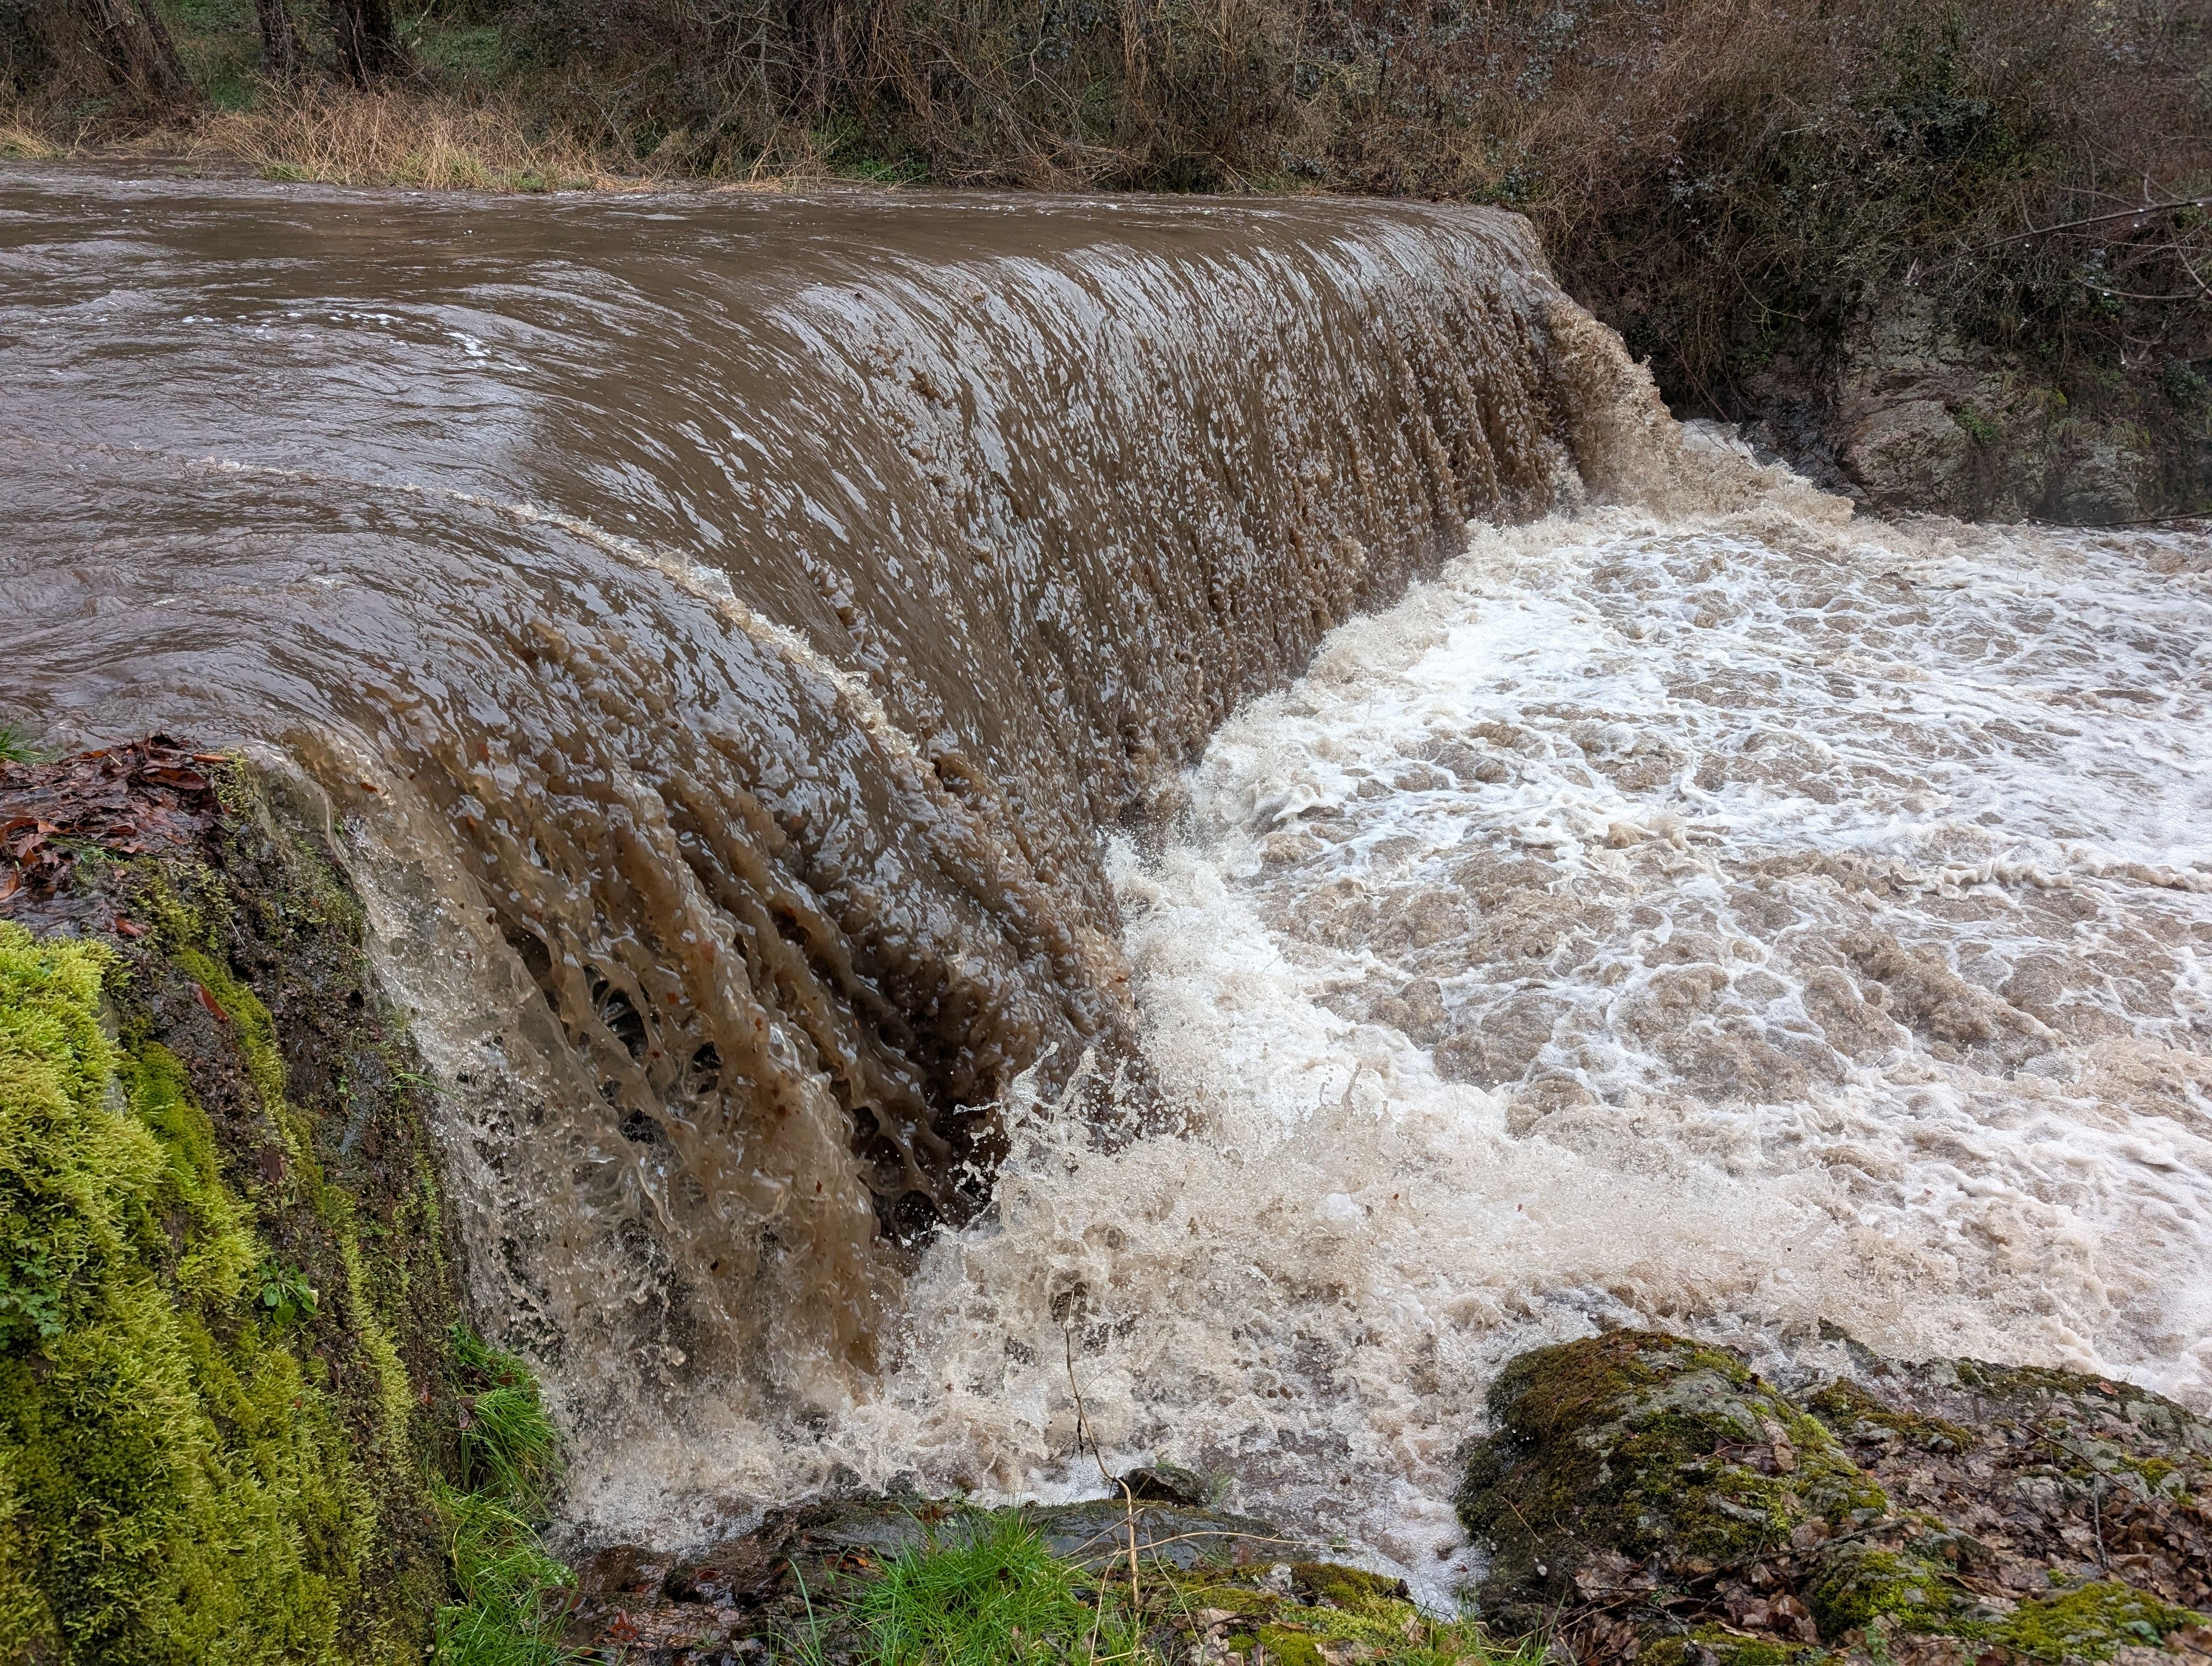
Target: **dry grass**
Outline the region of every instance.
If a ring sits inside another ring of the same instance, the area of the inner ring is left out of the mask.
[[[520,107],[501,100],[477,101],[410,91],[363,92],[339,85],[274,94],[250,110],[207,112],[180,137],[178,148],[191,155],[237,160],[272,179],[350,184],[497,191],[636,188],[648,180],[639,173],[611,170],[602,155],[557,131],[536,131]]]
[[[30,121],[0,112],[0,160],[46,160],[62,154],[58,149]]]
[[[560,120],[512,98],[481,97],[404,87],[365,91],[341,82],[323,82],[296,88],[270,87],[247,108],[165,112],[125,125],[88,125],[73,130],[49,112],[0,106],[0,160],[98,159],[190,160],[236,163],[270,180],[526,193],[555,191],[629,192],[714,179],[718,189],[785,189],[813,183],[901,180],[841,163],[836,136],[794,126],[780,131],[760,153],[741,165],[704,168],[678,144],[641,157],[605,142],[588,143]]]

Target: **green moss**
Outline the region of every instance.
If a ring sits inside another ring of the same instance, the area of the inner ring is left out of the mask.
[[[1956,1593],[1942,1564],[1908,1551],[1893,1551],[1852,1541],[1833,1547],[1820,1555],[1805,1598],[1823,1637],[1832,1640],[1884,1617],[1905,1632],[1929,1632],[1946,1629],[1958,1606]]]
[[[1345,1610],[1359,1611],[1378,1604],[1403,1606],[1405,1586],[1398,1579],[1337,1564],[1306,1563],[1291,1566],[1293,1584],[1312,1602],[1328,1603]]]
[[[249,1273],[263,1262],[267,1253],[252,1228],[250,1213],[223,1183],[212,1126],[204,1112],[191,1100],[182,1067],[172,1054],[156,1043],[146,1043],[118,1062],[118,1073],[135,1115],[156,1137],[167,1153],[168,1190],[202,1230],[177,1256],[169,1274],[181,1296],[226,1303],[237,1296]]]
[[[1963,1426],[1942,1419],[1895,1410],[1850,1379],[1839,1379],[1806,1401],[1806,1409],[1842,1438],[1865,1438],[1870,1431],[1894,1436],[1915,1450],[1946,1456],[1963,1453],[1976,1445],[1976,1434]]]
[[[1162,1569],[1160,1578],[1176,1584],[1183,1606],[1190,1611],[1208,1608],[1241,1617],[1271,1615],[1282,1605],[1279,1597],[1272,1593],[1230,1585],[1175,1581],[1170,1570]]]
[[[1826,1651],[1818,1647],[1737,1636],[1711,1625],[1693,1629],[1686,1639],[1667,1639],[1667,1644],[1645,1651],[1638,1657],[1648,1666],[1684,1666],[1691,1653],[1685,1642],[1696,1645],[1702,1652],[1710,1654],[1721,1666],[1807,1666],[1808,1663],[1826,1657]]]
[[[165,884],[156,883],[149,888],[169,961],[178,970],[197,982],[231,1030],[271,1130],[283,1145],[286,1183],[296,1186],[331,1232],[343,1277],[341,1293],[348,1327],[377,1383],[380,1437],[395,1450],[404,1450],[415,1395],[399,1352],[369,1298],[370,1284],[360,1244],[354,1207],[343,1190],[329,1186],[313,1149],[312,1121],[286,1098],[287,1073],[274,1022],[261,998],[206,951],[211,935],[205,909],[184,906]]]
[[[280,815],[240,765],[212,767],[222,813],[202,847],[128,859],[87,847],[70,879],[77,918],[150,921],[152,934],[103,946],[0,925],[0,1657],[69,1663],[420,1662],[433,1645],[453,1664],[554,1659],[544,1633],[564,1572],[535,1536],[551,1461],[551,1426],[520,1364],[458,1333],[433,1157],[417,1108],[427,1085],[398,1018],[373,997],[359,906],[301,820]],[[479,1484],[490,1453],[511,1454],[514,1487]]]
[[[1268,1625],[1259,1628],[1256,1639],[1271,1661],[1279,1662],[1282,1666],[1328,1666],[1320,1648],[1310,1634],[1280,1626]]]
[[[2056,1596],[2027,1601],[1986,1633],[1990,1643],[2036,1660],[2105,1659],[2123,1645],[2160,1646],[2170,1632],[2209,1623],[2207,1616],[2173,1606],[2118,1583],[2091,1583]]]
[[[222,1183],[207,1120],[185,1094],[176,1060],[157,1047],[121,1054],[100,1025],[104,981],[116,965],[112,954],[75,940],[36,941],[20,927],[0,922],[0,1230],[12,1303],[0,1359],[0,1476],[6,1483],[0,1618],[14,1655],[137,1663],[333,1659],[339,1608],[357,1582],[372,1523],[337,1417],[295,1357],[259,1324],[245,1285],[263,1254],[242,1203]]]
[[[288,1176],[303,1167],[312,1195],[320,1196],[319,1177],[304,1152],[299,1118],[285,1103],[285,1070],[268,1010],[251,989],[223,968],[201,946],[209,930],[198,912],[173,905],[160,907],[164,945],[175,969],[198,983],[223,1024],[234,1027],[234,1037],[273,1128],[286,1147]],[[151,893],[158,898],[166,895],[165,888]]]
[[[1571,1567],[1594,1550],[1611,1550],[1638,1560],[1656,1556],[1685,1572],[1735,1562],[1787,1542],[1796,1528],[1816,1517],[1837,1526],[1865,1524],[1887,1513],[1887,1495],[1844,1456],[1826,1428],[1765,1383],[1735,1353],[1656,1333],[1620,1331],[1523,1355],[1500,1375],[1489,1400],[1501,1432],[1473,1450],[1458,1507],[1470,1532],[1496,1547],[1495,1569],[1483,1588],[1488,1606],[1565,1601]]]
[[[2162,1458],[2154,1456],[2145,1458],[2124,1456],[2115,1459],[2117,1464],[2137,1475],[2151,1491],[2165,1491],[2180,1473],[2176,1465]],[[2179,1493],[2184,1490],[2177,1486],[2170,1490]]]

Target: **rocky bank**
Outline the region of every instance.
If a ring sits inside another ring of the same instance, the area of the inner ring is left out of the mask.
[[[1133,1478],[1139,1500],[1037,1508],[1026,1513],[1055,1553],[1124,1580],[1131,1530],[1150,1576],[1146,1642],[1162,1660],[1229,1666],[1539,1656],[1554,1662],[1648,1662],[1657,1666],[2006,1666],[2074,1662],[2173,1666],[2212,1659],[2212,1421],[2135,1385],[2062,1371],[1961,1361],[1891,1362],[1846,1341],[1847,1370],[1781,1388],[1732,1350],[1664,1334],[1623,1330],[1520,1356],[1489,1394],[1493,1431],[1469,1442],[1459,1510],[1487,1566],[1460,1621],[1448,1625],[1415,1610],[1395,1580],[1336,1564],[1295,1529],[1208,1511],[1195,1491],[1145,1472]],[[868,1658],[866,1637],[841,1625],[839,1601],[904,1548],[980,1530],[989,1513],[910,1495],[844,1499],[775,1513],[757,1530],[686,1557],[614,1546],[586,1562],[568,1640],[596,1661],[691,1666],[790,1652],[801,1638],[837,1659]]]
[[[234,761],[156,738],[56,763],[0,762],[0,1659],[132,1663],[421,1661],[451,1591],[437,1487],[455,1467],[470,1385],[452,1356],[459,1309],[423,1111],[426,1083],[401,1018],[379,995],[362,948],[362,918],[313,812]]]
[[[1784,1391],[1732,1351],[1658,1333],[1625,1330],[1521,1356],[1488,1394],[1495,1431],[1470,1446],[1459,1512],[1492,1559],[1479,1594],[1486,1619],[1506,1633],[1548,1627],[1576,1657],[1775,1666],[1784,1661],[2008,1662],[2148,1658],[2161,1651],[2212,1654],[2212,1422],[2134,1385],[2059,1371],[1962,1361],[1895,1362],[1851,1346],[1848,1373]]]
[[[2185,365],[2171,368],[2163,383],[2147,374],[2106,379],[2092,399],[2077,386],[2071,398],[2057,375],[2026,351],[2007,351],[1969,338],[1929,298],[1907,294],[1860,322],[1838,346],[1782,353],[1746,374],[1729,405],[1747,441],[1871,511],[1886,516],[1922,512],[1976,520],[2108,525],[2200,508],[2206,501],[2212,417],[2203,378]]]

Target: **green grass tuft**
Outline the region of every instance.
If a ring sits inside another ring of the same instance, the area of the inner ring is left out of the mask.
[[[526,1508],[541,1506],[552,1475],[557,1438],[534,1377],[519,1358],[489,1344],[464,1325],[453,1331],[453,1358],[471,1390],[464,1399],[463,1481],[465,1486]]]
[[[444,1608],[438,1615],[435,1657],[441,1666],[551,1666],[574,1657],[556,1642],[563,1594],[574,1582],[573,1573],[544,1550],[532,1511],[490,1493],[440,1487],[436,1502],[447,1524],[454,1582],[465,1601]]]
[[[1013,1666],[1019,1663],[1061,1661],[1126,1651],[1093,1635],[1101,1617],[1083,1598],[1091,1581],[1079,1569],[1054,1556],[1028,1522],[1017,1513],[993,1518],[969,1517],[893,1558],[854,1602],[853,1613],[869,1641],[868,1659],[880,1666]]]
[[[451,1331],[451,1357],[462,1380],[461,1487],[441,1486],[436,1502],[446,1523],[453,1584],[463,1600],[440,1611],[434,1656],[441,1666],[547,1666],[574,1657],[557,1644],[565,1591],[574,1583],[571,1572],[547,1553],[538,1535],[556,1466],[557,1437],[532,1374],[519,1358],[489,1344],[464,1324]]]

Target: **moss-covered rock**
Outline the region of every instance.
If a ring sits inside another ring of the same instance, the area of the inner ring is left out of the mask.
[[[2106,1659],[2123,1649],[2178,1647],[2212,1653],[2212,1542],[2201,1499],[2212,1467],[2212,1424],[2142,1389],[2065,1371],[1942,1360],[1902,1365],[1844,1342],[1850,1373],[1813,1382],[1802,1401],[1761,1378],[1733,1351],[1654,1333],[1620,1332],[1524,1354],[1502,1373],[1489,1398],[1497,1432],[1469,1447],[1461,1515],[1493,1560],[1480,1594],[1486,1619],[1508,1633],[1544,1628],[1580,1651],[1647,1658],[1656,1666],[1796,1666],[1827,1654],[1884,1666]]]
[[[459,1420],[450,1352],[458,1312],[414,1053],[368,976],[358,905],[306,821],[281,812],[246,769],[154,742],[52,765],[0,765],[0,820],[39,829],[1,881],[0,1039],[0,1657],[73,1662],[421,1661],[449,1588],[447,1548],[432,1486],[457,1463]]]
[[[1837,1639],[1881,1619],[1908,1632],[1939,1632],[1964,1604],[1948,1566],[1912,1547],[1896,1547],[1858,1539],[1826,1547],[1813,1560],[1805,1585],[1805,1600],[1822,1638]]]
[[[1990,1644],[2027,1659],[2051,1662],[2106,1659],[2122,1647],[2162,1646],[2175,1633],[2193,1632],[2203,1624],[2205,1616],[2168,1604],[2124,1584],[2101,1580],[2021,1604],[2014,1612],[1987,1627],[1984,1634]]]
[[[1626,1330],[1522,1355],[1503,1371],[1488,1396],[1498,1432],[1471,1448],[1457,1507],[1469,1531],[1492,1551],[1483,1602],[1509,1624],[1534,1624],[1539,1613],[1585,1596],[1599,1555],[1651,1566],[1652,1578],[1694,1578],[1770,1551],[1787,1549],[1808,1523],[1835,1529],[1868,1524],[1888,1512],[1887,1497],[1844,1456],[1826,1428],[1756,1376],[1740,1355],[1664,1334]]]

